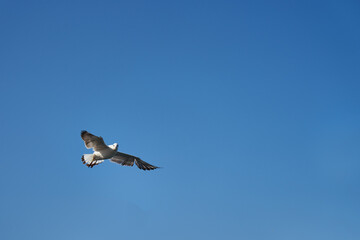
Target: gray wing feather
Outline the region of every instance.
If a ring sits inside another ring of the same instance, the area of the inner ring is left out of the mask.
[[[123,153],[119,152],[118,152],[109,160],[111,161],[120,164],[124,166],[133,166],[135,162],[139,169],[146,170],[153,170],[157,168],[159,168],[144,161],[137,157]]]
[[[105,143],[102,137],[99,137],[92,134],[88,132],[83,130],[82,132],[81,130],[81,137],[84,141],[86,148],[91,149],[89,148],[93,148],[94,151],[99,151],[108,148],[108,147]]]

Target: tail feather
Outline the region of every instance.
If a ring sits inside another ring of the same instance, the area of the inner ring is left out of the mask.
[[[85,165],[89,167],[93,168],[92,167],[101,163],[105,161],[103,160],[94,160],[94,154],[85,154],[82,156],[82,160],[83,164],[87,164]]]

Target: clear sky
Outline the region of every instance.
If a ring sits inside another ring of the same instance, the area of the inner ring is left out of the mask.
[[[355,0],[249,1],[27,1],[2,0],[0,4],[0,103],[1,110],[0,233],[0,239],[60,239],[147,239],[151,240],[216,239],[277,240],[360,239],[360,32],[360,2]],[[81,129],[103,137],[108,144],[119,143],[119,150],[141,157],[145,161],[164,168],[148,172],[107,162],[90,169],[82,164],[81,155],[92,151],[86,149],[80,136]]]

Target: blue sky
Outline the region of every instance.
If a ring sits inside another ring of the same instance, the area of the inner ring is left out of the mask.
[[[1,109],[0,234],[1,239],[267,239],[359,239],[360,129],[360,46],[360,5],[358,1],[89,1],[6,1],[0,1],[0,105]],[[106,162],[90,170],[81,163],[81,154],[90,153],[84,146],[79,133],[84,129],[103,137],[108,144],[119,143],[119,150],[138,156],[163,169],[147,172]]]

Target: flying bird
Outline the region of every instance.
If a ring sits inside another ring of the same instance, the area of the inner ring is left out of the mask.
[[[153,170],[159,167],[157,167],[152,165],[144,161],[137,157],[116,151],[118,150],[118,145],[119,144],[115,143],[111,145],[106,145],[102,137],[96,136],[84,130],[81,133],[81,137],[84,142],[87,149],[93,148],[94,154],[84,154],[82,157],[82,163],[91,168],[94,166],[104,162],[104,160],[109,159],[113,162],[120,164],[124,166],[133,166],[135,162],[139,169],[146,170]]]

